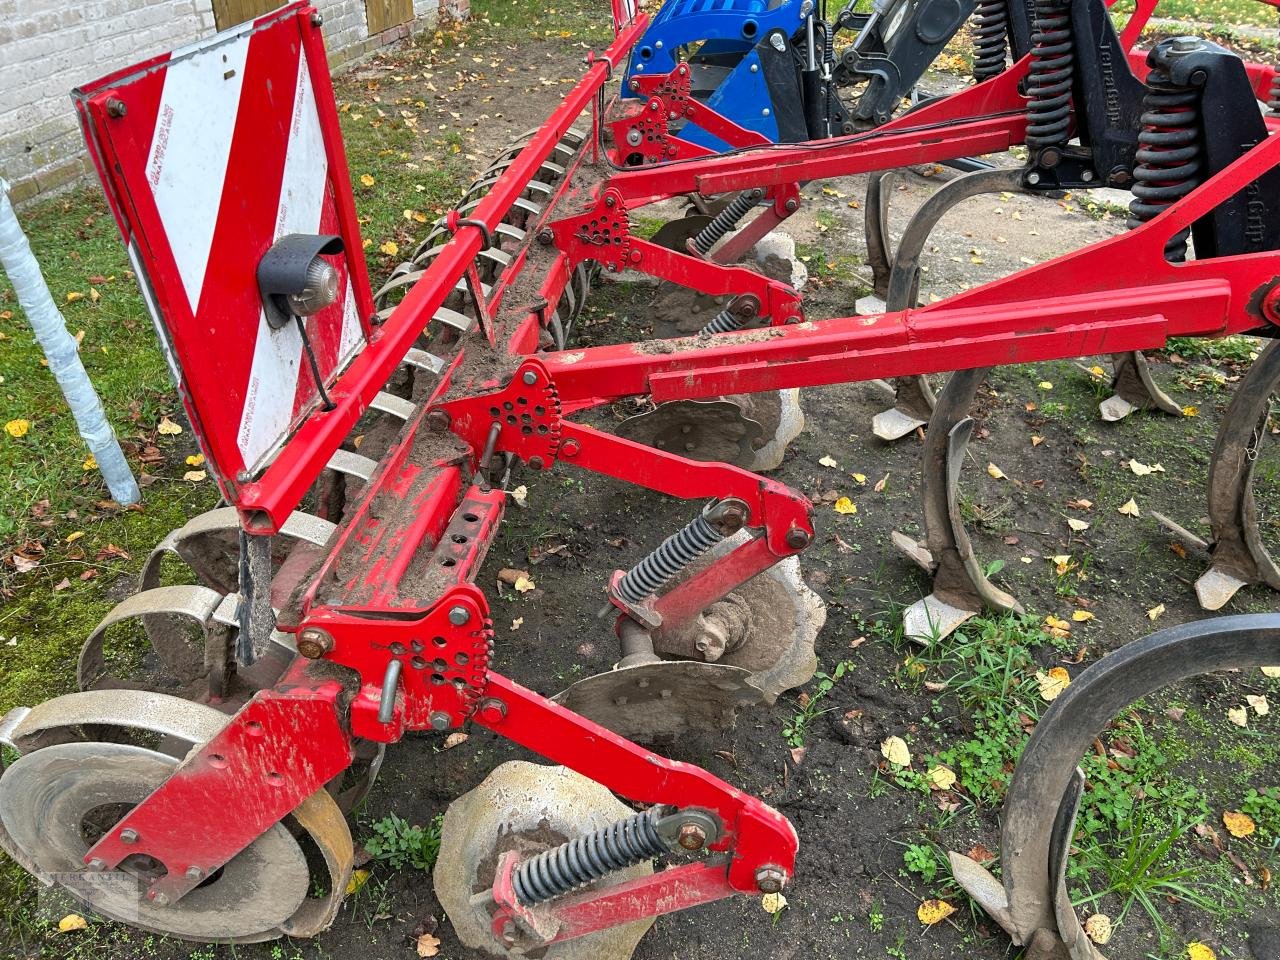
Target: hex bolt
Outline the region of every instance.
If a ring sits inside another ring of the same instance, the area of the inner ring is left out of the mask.
[[[776,866],[768,865],[757,869],[755,879],[759,890],[764,893],[777,893],[782,890],[787,878],[785,871]]]
[[[492,724],[502,721],[507,716],[507,708],[504,702],[495,698],[485,698],[480,703],[477,711],[478,717],[481,721]]]
[[[323,24],[323,16],[318,12],[313,12],[310,17],[310,22],[313,27],[320,28]]]
[[[706,835],[704,830],[695,823],[686,823],[681,826],[678,833],[677,842],[681,848],[691,851],[702,849],[706,842]]]
[[[119,838],[122,843],[129,845],[135,844],[139,838],[137,831],[131,828],[127,828],[121,831]]]
[[[451,424],[451,416],[447,411],[438,409],[430,411],[427,415],[427,423],[430,430],[438,433],[447,431]]]
[[[451,719],[447,713],[440,711],[433,711],[429,717],[429,721],[432,728],[437,731],[442,731],[448,729],[451,725]]]
[[[334,638],[326,631],[318,628],[310,627],[301,631],[297,640],[297,649],[299,654],[308,659],[318,659],[323,657],[334,648]]]
[[[1027,183],[1034,186],[1040,183],[1041,179],[1040,175],[1035,172],[1031,172],[1026,176]]]
[[[464,607],[460,605],[455,605],[449,611],[448,617],[451,624],[458,626],[462,626],[468,623],[471,617],[470,612]]]
[[[785,540],[788,546],[794,549],[801,549],[807,546],[811,540],[811,536],[807,531],[800,527],[793,527],[787,531]]]
[[[538,379],[535,371],[531,370],[526,370],[522,376],[522,382],[528,386],[532,386],[536,384]]]
[[[528,464],[531,469],[540,470],[544,468],[545,463],[542,457],[538,456],[534,456],[529,459]]]
[[[186,870],[185,875],[187,879],[194,881],[200,881],[204,879],[205,875],[203,870],[200,867],[193,865]]]
[[[153,892],[151,896],[152,901],[158,906],[164,907],[170,903],[169,898],[164,892]]]
[[[560,450],[560,456],[567,459],[574,459],[580,452],[580,444],[575,440],[570,439],[564,442]]]
[[[92,858],[87,865],[88,870],[95,872],[101,872],[105,870],[107,865],[105,861],[99,858]]]
[[[541,245],[551,245],[554,241],[554,232],[549,228],[543,228],[538,232],[537,239]]]
[[[606,196],[604,201],[606,206],[611,208],[615,206],[617,202],[617,199],[614,195],[610,194]]]
[[[784,205],[786,210],[789,212],[795,212],[799,206],[799,202],[797,198],[793,197],[787,200]]]
[[[123,101],[117,98],[110,98],[107,102],[107,115],[113,118],[122,118],[126,116],[127,112],[127,106]]]
[[[629,83],[630,89],[634,92],[638,92],[640,88],[640,83],[638,79],[633,78]]]

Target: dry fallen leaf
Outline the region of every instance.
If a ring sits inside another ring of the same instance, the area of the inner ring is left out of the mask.
[[[928,770],[926,777],[932,789],[939,790],[948,790],[955,785],[957,778],[955,772],[944,766],[937,766]]]
[[[989,462],[986,469],[988,474],[994,479],[1004,479],[1005,475],[1001,469],[993,463]]]
[[[1261,672],[1266,676],[1273,679],[1280,678],[1280,666],[1260,667]]]
[[[883,492],[886,487],[889,478],[889,474],[887,472],[884,477],[874,485],[873,490],[878,493]]]
[[[839,464],[835,459],[828,455],[825,455],[819,459],[818,463],[825,467],[834,468],[838,468]]]
[[[1245,707],[1229,708],[1227,712],[1227,717],[1230,722],[1235,725],[1242,728],[1246,728],[1248,724],[1248,712]]]
[[[526,593],[535,589],[536,585],[532,579],[523,576],[517,578],[513,585],[515,590],[520,593]]]
[[[517,631],[522,625],[524,621],[523,617],[513,619],[511,626],[511,631]]]
[[[1258,716],[1266,716],[1269,712],[1269,702],[1265,696],[1253,695],[1247,695],[1245,698],[1248,703],[1254,710]]]
[[[178,424],[172,421],[169,417],[165,416],[161,420],[157,426],[157,434],[168,436],[178,435],[183,432],[183,428]]]
[[[388,256],[396,256],[399,251],[398,243],[389,240],[382,243],[379,247],[379,251]]]
[[[359,891],[368,880],[370,875],[370,871],[366,869],[358,869],[353,871],[346,888],[346,895],[350,896]]]
[[[855,482],[861,485],[865,485],[866,480],[866,476],[864,474],[853,472],[851,475]]]
[[[1044,442],[1044,436],[1031,435],[1030,440],[1032,446],[1036,447]]]
[[[857,506],[847,497],[840,497],[833,503],[833,510],[839,514],[850,515],[857,513]]]
[[[1134,499],[1131,498],[1116,510],[1121,514],[1136,518],[1141,516],[1139,509]]]
[[[1081,610],[1075,610],[1072,614],[1071,619],[1075,622],[1086,622],[1095,619],[1095,614],[1089,611]]]
[[[527,495],[528,493],[526,485],[521,485],[507,492],[508,494],[517,505],[521,506],[525,506],[527,502]]]
[[[200,482],[206,479],[207,473],[202,470],[191,470],[193,471],[188,471],[183,474],[183,479],[192,482]]]
[[[784,895],[780,893],[771,893],[763,895],[761,901],[761,905],[764,910],[771,914],[779,914],[787,905],[787,901]]]
[[[1047,381],[1041,381],[1038,385],[1040,389],[1045,390],[1053,390],[1053,382]]]
[[[1256,825],[1252,818],[1246,814],[1236,811],[1227,811],[1223,813],[1222,820],[1228,831],[1233,837],[1242,838],[1252,835],[1256,829]]]
[[[65,916],[58,922],[58,931],[62,933],[78,930],[87,929],[87,923],[86,919],[78,914],[73,913]]]
[[[417,955],[422,958],[436,957],[438,954],[441,941],[430,933],[424,933],[417,938],[416,945]]]
[[[1187,417],[1194,417],[1199,415],[1199,408],[1193,405],[1183,406],[1182,411],[1183,415]]]
[[[934,925],[944,920],[955,912],[956,908],[944,900],[936,899],[931,899],[922,902],[919,907],[917,913],[919,921],[926,925]]]
[[[376,181],[370,174],[362,174],[359,181],[366,187],[372,187]]]
[[[1103,914],[1093,914],[1084,924],[1085,933],[1094,944],[1103,945],[1108,943],[1112,936],[1112,924],[1110,918]]]
[[[1047,672],[1037,671],[1036,677],[1041,697],[1048,702],[1055,700],[1070,684],[1070,675],[1063,667],[1054,667]]]
[[[1154,621],[1163,615],[1165,611],[1165,605],[1161,603],[1145,611],[1149,620]]]
[[[1159,463],[1149,466],[1131,458],[1129,462],[1129,468],[1136,476],[1145,476],[1155,472],[1164,472],[1164,468]]]
[[[881,743],[881,754],[893,765],[903,767],[910,767],[912,760],[909,749],[904,740],[896,735],[891,735]]]
[[[187,457],[185,461],[187,465],[194,467],[201,467],[205,462],[205,457],[201,454],[197,454]]]
[[[91,454],[82,462],[82,469],[88,471],[96,469],[98,465],[95,457]]]
[[[1075,532],[1082,532],[1089,529],[1090,525],[1088,522],[1068,517],[1066,521],[1070,529]]]
[[[466,742],[469,736],[466,732],[456,731],[447,736],[443,742],[443,749],[447,750]]]
[[[1200,942],[1193,942],[1187,945],[1187,954],[1188,960],[1217,960],[1216,955],[1212,949]]]
[[[16,419],[7,422],[5,425],[5,430],[11,437],[20,438],[24,436],[29,432],[31,424],[27,419]]]

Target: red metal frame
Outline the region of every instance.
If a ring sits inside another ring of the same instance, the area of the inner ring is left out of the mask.
[[[352,736],[391,743],[410,731],[478,723],[635,801],[708,811],[724,826],[705,860],[525,910],[510,885],[516,859],[503,858],[494,887],[495,931],[545,943],[757,888],[765,867],[791,876],[797,849],[796,833],[780,813],[697,767],[661,758],[502,676],[490,666],[492,633],[486,597],[472,582],[503,516],[504,494],[487,487],[478,464],[485,447],[513,455],[535,470],[561,461],[684,499],[732,498],[743,502],[752,539],[639,610],[613,601],[645,622],[681,623],[813,538],[810,503],[795,490],[731,465],[693,462],[564,419],[571,412],[632,395],[658,402],[1160,347],[1170,336],[1218,336],[1278,323],[1280,256],[1271,253],[1171,264],[1164,259],[1164,242],[1280,162],[1280,138],[1273,137],[1142,228],[930,305],[876,316],[802,322],[800,299],[792,289],[746,270],[667,250],[630,235],[625,212],[674,195],[765,188],[775,202],[746,231],[764,232],[793,211],[799,182],[1004,150],[1025,136],[1024,62],[999,77],[916,110],[875,132],[812,144],[765,146],[630,170],[575,167],[534,232],[550,247],[540,294],[554,304],[575,265],[588,260],[649,273],[710,293],[755,297],[771,329],[533,355],[542,322],[536,305],[507,302],[513,277],[530,259],[523,249],[482,308],[493,323],[454,357],[434,396],[404,432],[344,522],[328,559],[307,592],[298,629],[323,639],[323,658],[351,671],[345,687],[299,659],[276,688],[262,692],[90,851],[85,862],[113,867],[130,854],[147,853],[166,863],[169,873],[152,891],[173,901],[191,889],[350,763]],[[613,1],[617,37],[550,118],[453,237],[331,390],[335,410],[313,412],[258,480],[236,486],[236,504],[252,532],[276,531],[479,252],[481,245],[579,114],[589,106],[648,24],[621,0]],[[700,123],[739,136],[684,100],[678,81],[650,77],[654,103],[691,108]],[[211,828],[192,837],[193,808]]]

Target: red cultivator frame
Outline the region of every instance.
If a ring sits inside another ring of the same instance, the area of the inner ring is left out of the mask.
[[[676,401],[1161,347],[1168,338],[1269,330],[1280,318],[1280,257],[1270,249],[1171,263],[1166,244],[1269,175],[1280,161],[1280,140],[1266,138],[1145,224],[1127,234],[925,307],[809,322],[791,286],[729,263],[797,208],[800,182],[999,152],[1028,140],[1027,60],[988,82],[914,110],[871,133],[794,145],[768,145],[691,99],[685,74],[645,78],[627,109],[599,110],[603,92],[648,21],[615,8],[618,36],[475,204],[446,218],[450,234],[394,310],[374,312],[316,13],[300,2],[209,43],[107,78],[81,93],[78,102],[89,141],[209,466],[240,522],[219,519],[226,601],[210,601],[223,652],[206,699],[233,703],[231,674],[251,687],[229,723],[175,721],[168,733],[194,745],[179,764],[167,766],[80,857],[85,880],[67,884],[112,914],[195,938],[248,939],[315,932],[331,920],[350,868],[350,841],[335,824],[324,789],[375,748],[411,732],[480,724],[650,809],[536,858],[502,855],[486,908],[495,943],[522,951],[742,892],[779,891],[793,874],[797,835],[781,814],[697,767],[667,760],[498,673],[487,599],[474,580],[501,522],[507,496],[492,474],[499,463],[546,471],[561,463],[711,505],[648,560],[607,585],[624,649],[642,652],[648,630],[681,628],[747,581],[803,550],[814,537],[809,502],[796,491],[737,466],[697,462],[577,423],[570,415],[627,396]],[[719,332],[673,340],[538,353],[562,299],[588,264],[641,272],[732,301]],[[230,933],[181,919],[215,876],[259,851],[291,814],[317,839],[331,868],[331,895],[308,915],[259,913]],[[709,257],[704,242],[676,251],[633,234],[628,216],[660,199],[746,193],[764,210]],[[103,702],[83,693],[8,717],[3,738],[38,759],[54,729],[103,721]],[[337,525],[300,535],[296,511],[328,467],[366,481]],[[95,895],[93,878],[127,870],[141,858],[163,866],[143,883],[137,915]],[[635,126],[638,109],[656,167],[617,168],[601,133]],[[341,447],[370,411],[391,412],[402,425],[377,459]],[[667,137],[667,120],[693,115],[738,150],[714,157]],[[404,364],[437,378],[418,405],[381,392]],[[687,861],[647,876],[578,889],[639,862],[674,853]],[[673,574],[716,541],[748,532],[719,559],[669,587]],[[59,873],[26,844],[22,825],[6,821],[10,850],[39,875]],[[541,183],[549,163],[560,171],[520,231],[503,221]],[[592,131],[567,158],[558,152],[589,107]],[[306,299],[327,263],[328,298],[313,310]],[[478,272],[486,257],[502,263],[491,283]],[[1259,89],[1274,78],[1255,68]]]

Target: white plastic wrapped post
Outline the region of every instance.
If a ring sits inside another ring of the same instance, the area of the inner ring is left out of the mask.
[[[96,461],[114,500],[123,505],[140,501],[140,491],[79,355],[78,347],[48,289],[27,238],[23,232],[8,196],[8,184],[0,178],[0,263],[12,283],[20,303],[46,356],[49,368],[57,380],[75,418],[79,432]]]

